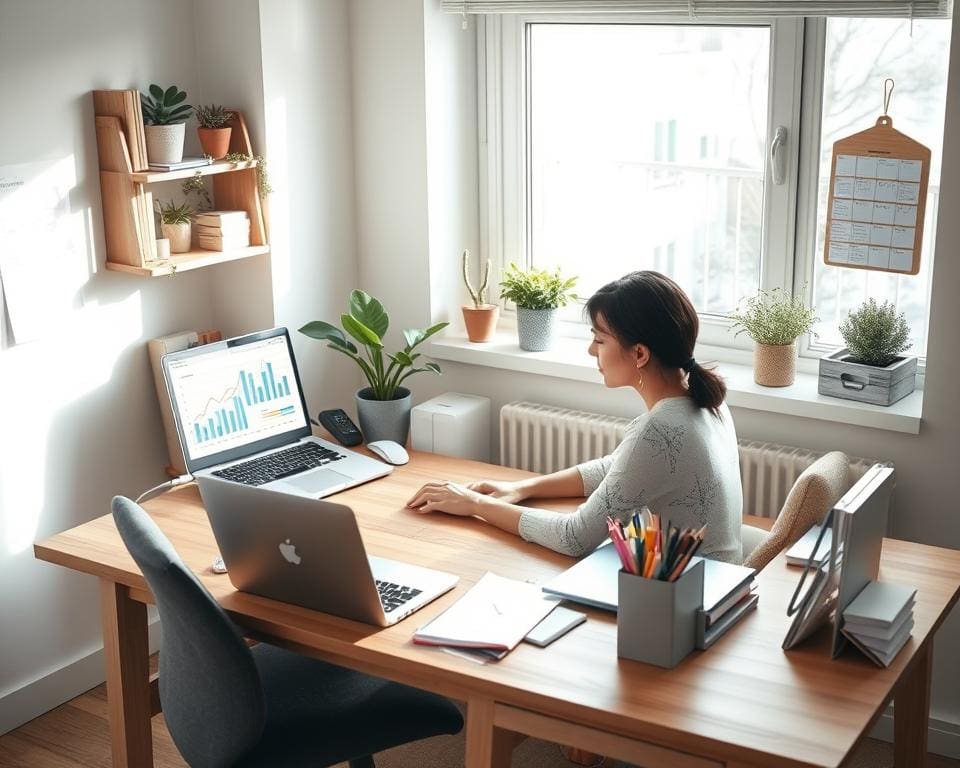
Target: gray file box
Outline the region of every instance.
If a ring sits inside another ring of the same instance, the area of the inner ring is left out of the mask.
[[[704,567],[701,559],[674,582],[643,578],[621,570],[619,574],[619,592],[617,628],[618,656],[666,668],[675,667],[694,649],[696,637],[696,618],[703,605],[703,581]]]

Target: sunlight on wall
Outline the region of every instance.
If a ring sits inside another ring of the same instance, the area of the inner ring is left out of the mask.
[[[291,249],[289,221],[289,204],[290,198],[287,192],[290,182],[288,144],[286,139],[288,131],[286,98],[275,98],[270,101],[265,110],[265,120],[268,135],[283,137],[282,139],[269,144],[270,171],[274,190],[270,197],[270,218],[271,260],[274,306],[278,307],[291,295]]]
[[[90,305],[65,317],[58,337],[50,335],[35,343],[19,345],[4,351],[0,357],[0,403],[20,405],[5,408],[3,431],[0,437],[0,550],[15,555],[31,546],[37,535],[39,521],[46,503],[45,490],[53,478],[48,478],[48,443],[51,437],[71,427],[62,417],[69,409],[83,407],[78,402],[92,392],[109,384],[118,358],[125,349],[138,342],[143,334],[140,293],[133,293],[123,301],[104,306]],[[54,475],[58,468],[54,466],[49,469]]]

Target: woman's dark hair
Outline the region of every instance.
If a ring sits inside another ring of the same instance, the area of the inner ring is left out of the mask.
[[[699,317],[686,293],[671,279],[655,271],[636,271],[605,285],[590,297],[586,305],[586,311],[596,327],[597,317],[601,316],[606,327],[625,347],[642,344],[648,347],[652,355],[666,368],[680,368],[688,373],[689,395],[699,407],[709,409],[716,415],[725,397],[726,387],[722,379],[714,372],[701,366],[692,356],[699,329]]]

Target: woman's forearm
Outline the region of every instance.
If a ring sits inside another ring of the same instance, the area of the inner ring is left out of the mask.
[[[515,535],[519,535],[519,524],[520,518],[526,508],[522,506],[511,504],[496,498],[485,496],[480,503],[477,513],[486,522]]]
[[[524,495],[524,499],[541,498],[571,498],[584,496],[583,480],[579,471],[574,467],[520,481],[519,486]]]

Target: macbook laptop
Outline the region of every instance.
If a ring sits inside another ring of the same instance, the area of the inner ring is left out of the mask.
[[[454,587],[459,578],[455,575],[366,554],[353,511],[348,506],[250,487],[203,474],[196,480],[231,582],[237,589],[373,625],[389,627]]]
[[[287,328],[277,328],[164,355],[162,365],[187,470],[193,477],[214,476],[228,481],[316,499],[390,473],[393,467],[313,436],[291,343]]]

